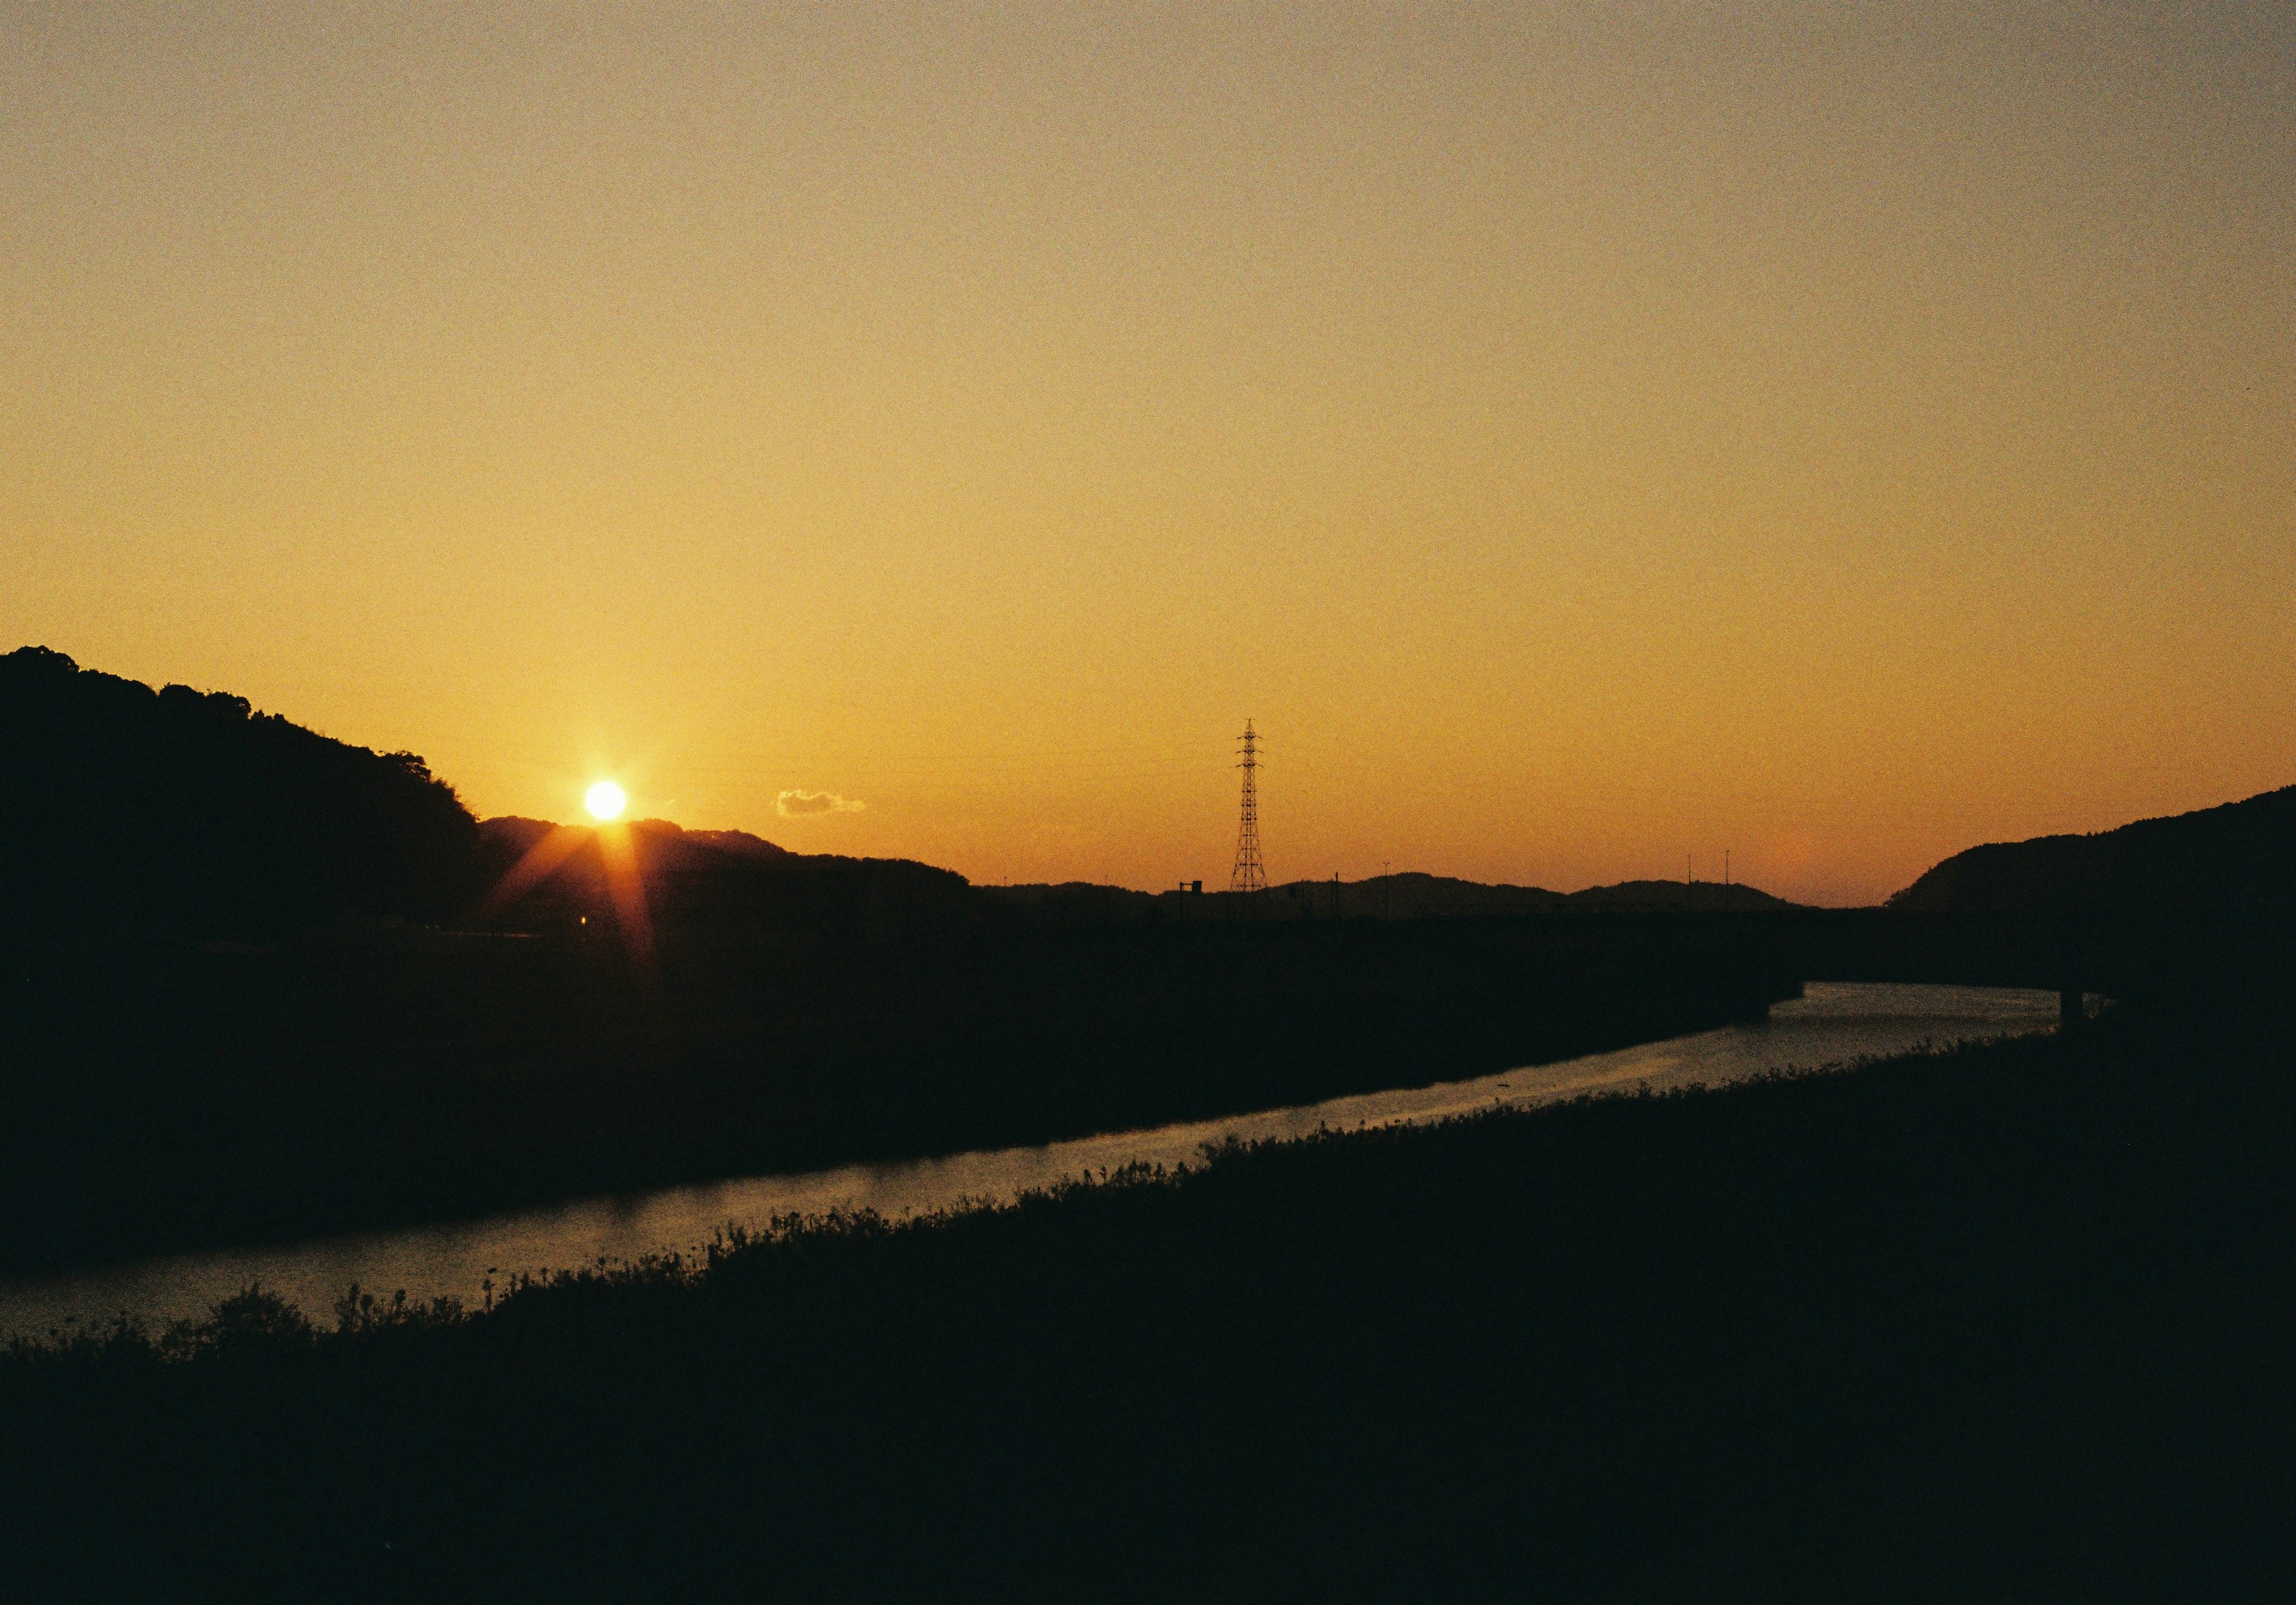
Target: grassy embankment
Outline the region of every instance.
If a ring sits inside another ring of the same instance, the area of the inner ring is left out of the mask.
[[[979,1593],[1114,1597],[2261,1598],[2290,1582],[2292,1312],[2289,1051],[2276,1029],[2119,1017],[2082,1040],[2031,1039],[1706,1093],[1611,1101],[1230,1152],[1183,1176],[1132,1176],[907,1225],[850,1218],[793,1225],[709,1257],[522,1287],[487,1313],[346,1306],[328,1331],[255,1296],[158,1339],[124,1331],[0,1362],[0,1514],[14,1582],[33,1592],[152,1597],[224,1588],[241,1597],[946,1597]]]

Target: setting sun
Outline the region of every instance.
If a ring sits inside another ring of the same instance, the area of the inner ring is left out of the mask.
[[[611,821],[619,816],[627,805],[627,797],[622,788],[610,781],[602,781],[590,787],[585,796],[585,806],[591,815],[601,822]]]

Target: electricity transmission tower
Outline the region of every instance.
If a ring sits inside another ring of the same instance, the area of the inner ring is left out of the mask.
[[[1267,882],[1260,853],[1257,815],[1256,772],[1258,765],[1255,732],[1250,719],[1241,738],[1242,802],[1237,851],[1231,879],[1231,890],[1255,891],[1266,889]]]

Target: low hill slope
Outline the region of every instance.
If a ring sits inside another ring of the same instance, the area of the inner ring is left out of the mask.
[[[1687,910],[1750,912],[1775,912],[1804,907],[1747,885],[1698,881],[1685,884],[1670,880],[1636,880],[1607,887],[1591,888],[1568,895],[1567,904],[1573,912],[1597,911],[1604,912]]]
[[[161,688],[80,667],[68,656],[39,646],[0,655],[0,748],[9,764],[0,798],[0,932],[32,944],[64,937],[267,939],[357,915],[459,925],[479,913],[518,929],[568,925],[611,908],[594,831],[570,831],[569,852],[508,908],[488,909],[488,895],[529,851],[562,829],[549,822],[510,817],[479,823],[419,756],[357,748],[253,708],[245,698],[174,684]],[[639,821],[627,827],[655,922],[888,930],[962,916],[966,882],[955,873],[913,863],[797,855],[742,831],[685,831],[667,821]]]
[[[975,916],[966,880],[958,873],[911,861],[795,854],[745,831],[685,829],[668,821],[648,818],[625,826],[630,857],[644,887],[649,920],[670,927],[891,933],[971,922]],[[495,889],[478,906],[481,921],[520,929],[549,929],[616,918],[606,856],[607,834],[596,829],[506,815],[481,823],[477,862],[480,884]]]
[[[1709,882],[1636,880],[1563,894],[1536,887],[1485,883],[1414,872],[1406,872],[1344,885],[1342,908],[1349,913],[1406,917],[1424,914],[1715,911],[1758,912],[1789,909],[1795,905],[1751,887]],[[1284,894],[1304,898],[1326,897],[1332,889],[1327,883],[1306,882],[1276,889]]]
[[[2296,905],[2296,785],[2217,807],[2132,823],[2097,834],[2054,836],[1974,848],[1944,860],[1887,901],[1890,909],[1911,913],[1991,913],[2060,914],[2284,913]]]
[[[0,657],[0,750],[7,753],[8,782],[0,790],[0,865],[8,889],[0,919],[24,935],[74,930],[222,936],[253,934],[352,913],[429,918],[449,913],[465,896],[477,822],[414,753],[374,753],[252,709],[246,699],[173,684],[161,688],[79,667],[65,654],[30,646]]]
[[[1350,880],[1300,880],[1243,895],[1226,891],[1151,893],[1083,882],[981,888],[989,904],[1020,918],[1048,923],[1078,925],[1151,921],[1168,917],[1236,922],[1339,918],[1349,920],[1598,913],[1774,912],[1800,906],[1749,886],[1641,880],[1563,894],[1537,887],[1485,883],[1414,872]]]

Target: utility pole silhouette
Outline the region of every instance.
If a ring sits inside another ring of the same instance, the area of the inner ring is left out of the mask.
[[[1257,766],[1256,733],[1250,720],[1241,738],[1242,801],[1238,846],[1231,880],[1231,890],[1255,891],[1266,889],[1267,882],[1260,851],[1257,816],[1256,773]]]

